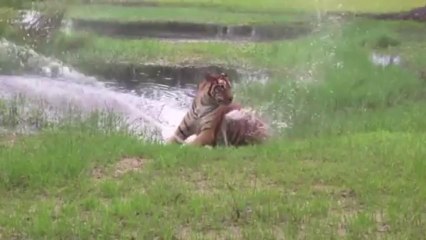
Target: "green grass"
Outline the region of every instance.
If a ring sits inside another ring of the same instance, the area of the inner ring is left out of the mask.
[[[245,64],[268,66],[282,64],[282,62],[275,62],[281,53],[288,53],[281,60],[291,62],[291,57],[298,58],[300,52],[306,52],[306,47],[310,42],[310,40],[305,40],[285,43],[265,44],[243,43],[199,42],[190,43],[161,41],[148,39],[146,40],[123,40],[104,37],[95,37],[87,40],[82,48],[72,49],[62,55],[62,58],[70,62],[119,62],[141,64],[146,63],[184,64],[211,63],[236,65]],[[73,41],[85,41],[78,35],[73,36],[58,40],[58,44],[66,50],[65,44],[73,45]]]
[[[0,149],[0,164],[2,171],[0,178],[0,234],[5,238],[68,239],[72,238],[87,239],[99,238],[108,239],[126,238],[147,239],[157,238],[164,239],[211,239],[216,237],[238,239],[277,239],[302,237],[308,239],[340,239],[343,235],[350,239],[383,237],[387,239],[418,239],[424,236],[425,212],[424,200],[426,192],[422,190],[426,180],[424,176],[426,151],[422,144],[426,141],[425,133],[404,133],[380,131],[319,139],[292,141],[279,140],[266,146],[237,149],[210,150],[154,145],[140,142],[122,133],[102,134],[73,129],[45,133],[17,141],[13,146]],[[123,157],[143,158],[144,164],[140,170],[114,177],[115,165]],[[99,174],[93,175],[95,168]]]
[[[411,8],[423,6],[425,4],[423,0],[409,0],[402,2],[398,0],[387,0],[389,1],[382,0],[378,1],[358,0],[307,0],[303,1],[287,0],[270,0],[260,1],[250,0],[246,1],[234,0],[158,0],[158,2],[166,4],[169,3],[183,3],[194,4],[204,6],[215,6],[230,9],[265,11],[283,11],[287,10],[308,11],[315,11],[319,10],[324,11],[344,11],[367,12],[385,12],[407,10]]]
[[[317,65],[319,69],[324,64],[335,63],[339,61],[332,53],[338,51],[346,51],[346,49],[354,49],[355,54],[366,59],[372,50],[391,53],[401,52],[403,58],[408,59],[408,64],[424,66],[423,55],[419,50],[426,46],[421,39],[426,34],[426,30],[422,24],[407,22],[387,22],[368,20],[358,20],[353,22],[337,24],[329,24],[325,23],[320,32],[297,39],[263,43],[231,42],[175,42],[146,39],[142,40],[117,39],[105,37],[100,37],[90,34],[74,33],[70,36],[62,35],[56,39],[55,47],[48,46],[48,51],[55,51],[64,61],[86,68],[93,66],[99,66],[106,62],[113,62],[140,64],[146,63],[173,64],[224,64],[234,66],[242,66],[271,69],[281,71],[294,71],[298,72],[312,70],[312,65]],[[386,41],[396,42],[395,46],[381,46],[381,39],[391,39]]]
[[[274,15],[258,13],[235,13],[224,11],[213,11],[209,9],[201,8],[167,7],[129,7],[121,6],[99,5],[78,5],[71,7],[68,11],[67,16],[71,18],[98,20],[105,20],[122,22],[135,21],[176,21],[187,22],[206,23],[229,24],[253,24],[268,23],[285,22],[299,20],[307,17],[307,14],[299,13],[289,13],[278,15]]]
[[[117,39],[106,37],[100,37],[86,33],[75,33],[70,36],[61,36],[56,39],[55,48],[48,47],[48,51],[54,51],[59,52],[61,58],[70,63],[81,63],[82,67],[87,66],[88,62],[96,63],[103,62],[130,62],[136,64],[151,63],[174,64],[195,64],[199,63],[228,64],[237,66],[241,65],[245,65],[275,68],[292,67],[303,61],[305,66],[306,60],[318,60],[321,55],[330,48],[333,47],[333,41],[320,41],[318,35],[312,35],[305,38],[280,42],[266,43],[228,42],[178,42],[162,41],[151,39],[137,40],[121,39]],[[321,36],[333,34],[333,31],[340,31],[340,27],[327,31],[323,31]]]
[[[398,0],[392,0],[388,1],[382,0],[377,1],[357,0],[306,0],[302,1],[288,0],[269,0],[261,1],[249,0],[245,1],[235,0],[153,0],[152,2],[159,4],[159,6],[170,6],[170,4],[176,5],[177,4],[184,6],[216,8],[228,11],[253,11],[260,12],[264,11],[269,12],[276,12],[293,10],[300,11],[306,11],[310,12],[319,10],[324,11],[345,11],[368,12],[387,12],[407,10],[416,7],[424,6],[424,1],[420,0],[409,0],[402,2]],[[94,3],[117,2],[119,3],[124,1],[112,0],[93,0]],[[128,0],[127,2],[137,3],[138,2],[147,2],[140,0]]]
[[[262,146],[240,148],[198,149],[188,147],[166,146],[140,141],[122,131],[110,130],[114,127],[95,128],[92,121],[45,129],[39,134],[10,140],[10,136],[0,136],[0,239],[69,239],[155,239],[356,239],[421,239],[426,233],[425,197],[426,143],[426,81],[418,73],[426,67],[426,60],[422,53],[423,25],[411,23],[368,21],[362,20],[340,25],[326,26],[321,32],[303,39],[270,43],[175,43],[146,40],[129,41],[96,37],[88,35],[57,38],[53,53],[63,52],[61,58],[78,66],[101,66],[108,61],[139,63],[150,61],[181,63],[185,60],[228,63],[264,67],[274,71],[273,79],[267,84],[238,85],[236,99],[250,106],[261,107],[266,117],[289,123],[291,128],[275,131],[278,135]],[[378,67],[370,64],[369,55],[373,50],[385,53],[400,52],[405,60],[402,66]],[[143,163],[140,169],[117,176],[116,164],[124,158],[139,158]],[[16,117],[4,103],[0,109],[8,123],[15,121]]]

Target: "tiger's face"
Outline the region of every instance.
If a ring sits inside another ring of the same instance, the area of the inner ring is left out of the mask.
[[[219,75],[215,75],[207,74],[206,76],[206,80],[208,84],[206,87],[208,87],[208,91],[207,93],[212,100],[217,104],[222,105],[220,104],[227,105],[233,102],[233,98],[232,85],[226,73],[222,73]]]

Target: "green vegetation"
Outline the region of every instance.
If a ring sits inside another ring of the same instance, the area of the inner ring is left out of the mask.
[[[346,51],[351,50],[365,62],[372,50],[385,53],[393,53],[401,51],[402,57],[407,58],[410,66],[424,62],[418,60],[425,57],[418,49],[426,46],[422,39],[426,34],[426,29],[422,24],[414,23],[393,22],[366,20],[358,20],[347,23],[324,24],[320,31],[298,39],[275,42],[258,43],[244,42],[181,42],[161,41],[154,39],[135,40],[100,37],[87,33],[82,32],[59,36],[56,40],[54,49],[50,45],[47,50],[56,53],[63,60],[69,63],[86,69],[91,67],[113,62],[140,64],[146,63],[191,64],[203,63],[224,64],[235,66],[259,67],[271,69],[280,72],[296,71],[298,75],[302,71],[312,70],[312,66],[316,64],[318,69],[332,61],[347,60],[336,58],[331,54],[335,51]],[[381,43],[381,41],[390,41],[391,44]],[[318,61],[324,64],[318,65]]]
[[[415,7],[424,6],[424,0],[409,0],[402,2],[398,0],[380,0],[376,1],[360,0],[308,0],[304,1],[284,0],[267,0],[263,1],[249,0],[245,1],[235,0],[159,0],[157,1],[164,4],[173,3],[181,3],[194,4],[202,6],[215,6],[230,9],[262,11],[281,11],[286,10],[309,11],[315,11],[319,10],[324,11],[345,11],[368,12],[383,12],[407,10]]]
[[[408,0],[403,2],[398,0],[380,0],[376,1],[360,0],[306,0],[302,1],[286,0],[267,0],[261,1],[249,0],[245,1],[235,0],[154,0],[150,1],[138,0],[130,0],[126,2],[136,3],[141,2],[148,2],[155,3],[160,6],[174,6],[178,5],[182,6],[193,7],[216,8],[229,11],[246,11],[263,12],[261,11],[272,12],[287,11],[291,10],[300,11],[345,11],[368,12],[387,12],[408,10],[415,7],[419,7],[425,4],[423,0]],[[112,3],[110,2],[120,3],[124,1],[118,0],[92,0],[93,3]]]
[[[422,143],[426,141],[425,133],[410,133],[379,131],[329,138],[293,141],[280,140],[267,145],[253,148],[208,150],[155,145],[140,142],[122,132],[101,133],[83,128],[71,128],[16,140],[0,150],[0,164],[2,171],[0,178],[0,220],[2,237],[7,239],[28,237],[42,239],[91,238],[182,239],[229,237],[236,239],[269,239],[302,237],[308,239],[340,238],[344,236],[350,239],[383,237],[389,239],[418,239],[425,235],[424,200],[426,193],[423,189],[426,151]],[[120,160],[127,157],[135,158],[130,161],[123,160],[119,166]],[[140,171],[122,173],[133,168]]]
[[[28,5],[32,3],[30,2],[42,2],[43,0],[38,1],[28,0],[2,0],[2,2],[0,4],[0,8],[4,7],[5,8],[14,8],[18,9]]]
[[[45,124],[43,114],[28,118],[29,123],[37,122],[43,130],[40,134],[29,136],[0,135],[0,239],[33,239],[217,239],[421,239],[426,233],[425,199],[426,143],[426,58],[424,54],[426,28],[420,23],[357,20],[348,22],[324,23],[318,32],[300,39],[268,43],[199,42],[191,43],[150,40],[129,40],[105,38],[86,33],[62,34],[55,38],[53,45],[45,46],[45,51],[87,71],[103,66],[108,62],[146,63],[151,62],[183,64],[203,62],[267,68],[273,72],[273,78],[265,84],[236,85],[236,100],[260,109],[267,119],[290,124],[289,128],[277,129],[277,135],[265,145],[240,148],[198,149],[189,147],[165,146],[137,139],[122,128],[116,131],[114,119],[95,116],[87,120],[70,120],[58,126]],[[17,114],[21,106],[17,103],[0,103],[0,124],[13,129],[22,120]],[[400,54],[403,60],[401,65],[382,67],[371,65],[370,54],[374,52]],[[246,2],[224,1],[222,5],[245,7]],[[388,8],[396,6],[392,0],[381,6]],[[265,7],[274,1],[265,1]]]
[[[62,21],[62,14],[70,2],[75,0],[37,0],[33,1],[27,0],[8,0],[0,2],[0,39],[5,38],[16,43],[26,45],[36,49],[40,45],[46,42],[46,32],[53,32],[56,30],[55,23]],[[30,10],[41,12],[43,16],[36,19],[37,24],[32,23],[31,27],[22,28],[18,23],[18,21],[22,20],[18,10]],[[4,59],[3,53],[0,49],[0,72],[3,72],[3,66],[9,67],[6,59]]]
[[[12,18],[16,17],[16,13],[14,9],[7,7],[0,7],[0,36],[5,36],[9,35],[12,31],[13,30],[9,23],[10,19],[14,19]]]
[[[272,15],[264,13],[253,14],[245,13],[235,13],[224,11],[214,11],[202,8],[195,8],[149,7],[131,7],[121,6],[99,5],[77,5],[72,7],[68,12],[68,17],[82,19],[107,20],[123,22],[132,21],[173,21],[190,22],[236,24],[253,24],[277,22],[282,22],[298,20],[302,19],[306,14],[289,13],[280,15]]]

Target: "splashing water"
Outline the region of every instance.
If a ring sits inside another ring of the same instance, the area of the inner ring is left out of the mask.
[[[27,103],[32,104],[43,102],[43,110],[48,112],[49,119],[59,119],[56,115],[60,115],[68,111],[70,106],[74,107],[83,113],[89,113],[95,111],[105,111],[117,114],[124,119],[126,124],[135,135],[141,135],[153,139],[163,140],[170,136],[181,120],[189,107],[194,96],[195,85],[185,84],[185,88],[169,86],[152,82],[140,83],[133,89],[127,88],[114,81],[106,82],[83,74],[55,59],[43,56],[28,48],[16,45],[3,39],[0,43],[0,50],[6,51],[8,56],[16,56],[16,63],[25,67],[25,72],[30,72],[26,75],[13,76],[7,75],[0,75],[0,99],[12,99],[18,95],[28,99]],[[253,81],[265,83],[268,79],[267,74],[262,72],[253,72],[239,71],[244,77],[243,85]]]
[[[32,75],[26,75],[22,76],[0,76],[0,98],[11,98],[17,95],[23,96],[31,101],[36,101],[41,99],[48,104],[50,108],[58,110],[64,110],[65,106],[77,106],[81,112],[92,112],[97,110],[106,111],[112,111],[124,117],[131,130],[137,134],[147,131],[153,135],[157,132],[161,132],[161,136],[149,136],[159,139],[163,139],[171,134],[185,113],[187,106],[191,100],[189,96],[185,98],[182,94],[178,97],[174,95],[172,90],[167,94],[162,94],[160,99],[150,98],[129,93],[121,92],[107,86],[90,78],[76,78],[75,76],[65,77],[60,77],[55,79]],[[156,89],[151,88],[150,92],[155,93]]]

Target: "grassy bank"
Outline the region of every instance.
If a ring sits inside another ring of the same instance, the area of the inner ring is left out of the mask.
[[[126,134],[117,132],[106,135],[82,129],[69,129],[60,131],[50,132],[16,141],[13,145],[0,148],[0,164],[2,171],[0,178],[0,233],[3,238],[27,238],[48,239],[57,238],[106,239],[127,238],[194,239],[199,238],[266,239],[301,238],[308,239],[341,238],[356,239],[360,238],[421,239],[425,233],[424,199],[426,194],[423,190],[426,152],[422,143],[426,141],[425,133],[411,133],[378,131],[338,137],[295,141],[278,141],[265,146],[252,148],[211,150],[160,146],[141,143]]]
[[[424,5],[424,1],[420,0],[408,0],[403,2],[398,0],[391,0],[387,1],[383,0],[375,1],[374,2],[365,0],[308,0],[304,1],[284,0],[269,0],[261,1],[249,0],[247,1],[231,0],[154,0],[149,2],[158,3],[161,6],[166,6],[170,4],[179,4],[191,6],[214,8],[233,11],[262,11],[275,12],[292,10],[301,11],[306,11],[310,12],[319,10],[324,11],[344,11],[367,12],[384,12],[408,10],[411,8],[422,6]],[[123,1],[111,0],[92,0],[96,3],[115,2],[121,2]],[[135,0],[129,0],[128,2],[145,2],[147,1]]]
[[[388,0],[390,1],[381,0],[372,2],[367,0],[348,0],[344,1],[340,0],[309,0],[305,1],[281,0],[268,0],[260,2],[253,0],[246,1],[232,0],[176,0],[158,0],[163,3],[176,2],[181,2],[201,4],[208,6],[219,6],[227,8],[258,10],[286,10],[290,9],[308,11],[315,11],[319,10],[324,11],[343,11],[366,12],[383,12],[407,10],[411,8],[422,6],[424,5],[424,1],[420,0],[410,0],[403,2],[396,0]]]
[[[337,51],[357,50],[357,57],[367,58],[373,50],[385,53],[396,53],[401,52],[403,58],[408,60],[408,66],[423,62],[421,52],[416,49],[424,48],[425,44],[421,40],[426,34],[426,30],[422,24],[409,22],[391,22],[367,20],[358,20],[352,22],[342,23],[324,24],[320,31],[299,39],[287,40],[279,42],[263,43],[231,42],[176,42],[152,40],[129,40],[95,36],[90,34],[76,33],[70,36],[62,35],[56,39],[55,48],[49,46],[48,51],[53,51],[64,60],[72,64],[79,65],[84,68],[89,67],[88,62],[98,66],[104,62],[126,62],[136,64],[150,63],[167,64],[192,64],[205,63],[266,68],[281,71],[287,69],[301,69],[305,71],[310,70],[313,64],[336,62],[347,59],[338,59],[332,54]]]
[[[274,15],[258,13],[239,13],[217,10],[216,12],[209,9],[201,8],[169,7],[134,7],[103,5],[94,5],[77,5],[70,7],[67,15],[71,18],[116,21],[120,22],[139,21],[173,21],[188,22],[205,23],[228,24],[256,24],[267,23],[286,22],[290,21],[301,20],[309,16],[306,14],[293,12],[278,15]]]

